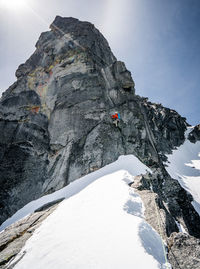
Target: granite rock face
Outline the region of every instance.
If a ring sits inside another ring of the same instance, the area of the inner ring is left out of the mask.
[[[192,269],[196,269],[200,268],[200,240],[196,238],[186,234],[180,233],[173,233],[169,239],[169,255],[170,262],[172,266],[174,269],[179,268]]]
[[[189,132],[188,139],[191,141],[189,142],[196,143],[198,141],[200,141],[200,124],[199,124],[197,125],[196,125],[190,133]]]
[[[31,237],[33,233],[40,225],[43,221],[45,219],[55,210],[58,205],[59,201],[58,201],[51,205],[45,207],[47,208],[42,208],[36,212],[35,212],[28,216],[17,222],[5,229],[4,233],[0,233],[0,269],[7,268],[12,268],[15,266],[8,266],[9,262],[11,262],[13,258],[17,255],[25,244],[26,241]]]
[[[144,98],[135,95],[134,82],[124,63],[116,60],[107,42],[100,32],[90,23],[71,18],[62,18],[57,16],[51,26],[51,31],[42,33],[36,45],[36,51],[24,64],[20,65],[16,72],[17,80],[3,95],[0,101],[0,157],[1,161],[0,176],[1,184],[0,197],[1,205],[0,223],[30,201],[43,195],[59,189],[76,179],[114,161],[122,154],[133,154],[150,167],[161,167],[164,154],[184,142],[184,133],[187,124],[184,118],[174,111],[149,102]],[[120,113],[122,119],[117,128],[113,125],[111,114],[116,111]]]
[[[35,52],[24,64],[20,65],[16,72],[17,81],[4,93],[0,101],[0,196],[0,224],[4,221],[27,203],[44,195],[64,187],[72,181],[100,168],[118,159],[119,155],[134,154],[154,172],[138,177],[134,185],[147,205],[146,216],[149,223],[158,230],[155,220],[155,204],[163,220],[163,228],[161,235],[165,238],[178,231],[177,222],[182,225],[192,238],[200,238],[200,219],[191,204],[192,198],[178,183],[169,176],[163,163],[166,159],[165,154],[170,152],[184,142],[184,133],[188,124],[176,111],[164,107],[160,104],[155,104],[135,94],[135,85],[130,73],[123,62],[117,61],[104,37],[92,24],[72,18],[63,18],[58,16],[50,26],[51,31],[42,33],[37,43]],[[121,119],[117,128],[113,123],[110,115],[116,112],[120,112]],[[199,136],[198,126],[190,136],[196,140]]]

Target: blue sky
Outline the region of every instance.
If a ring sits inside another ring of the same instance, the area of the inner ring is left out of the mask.
[[[15,80],[14,74],[19,64],[23,63],[35,50],[34,46],[39,36],[42,31],[47,31],[50,24],[54,19],[56,15],[76,17],[81,20],[86,20],[92,22],[104,34],[117,58],[125,62],[127,67],[131,72],[136,85],[136,93],[142,96],[149,97],[150,101],[159,103],[176,110],[183,116],[185,116],[190,124],[195,124],[200,123],[200,106],[199,106],[200,94],[200,0],[87,0],[26,0],[26,6],[20,4],[23,0],[17,0],[12,4],[13,0],[0,0],[0,35],[1,39],[0,48],[0,90],[1,92],[8,88]],[[5,1],[11,5],[5,6]],[[15,4],[19,1],[19,5]]]

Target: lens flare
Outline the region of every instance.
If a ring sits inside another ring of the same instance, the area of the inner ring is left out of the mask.
[[[2,8],[12,10],[21,10],[25,9],[27,4],[25,3],[28,1],[24,0],[0,0],[0,8]]]

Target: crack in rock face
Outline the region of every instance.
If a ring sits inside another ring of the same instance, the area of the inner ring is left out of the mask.
[[[44,195],[55,191],[65,186],[74,180],[117,160],[120,155],[134,154],[153,171],[153,191],[157,196],[157,203],[166,219],[166,229],[163,233],[167,236],[178,230],[173,218],[177,216],[184,226],[189,228],[189,213],[196,217],[196,222],[188,232],[192,235],[199,237],[195,230],[200,224],[199,218],[191,208],[191,197],[185,193],[178,183],[174,183],[175,188],[170,188],[173,181],[166,171],[163,163],[167,158],[165,154],[171,153],[174,148],[180,146],[185,140],[184,133],[188,125],[185,118],[181,117],[176,111],[164,107],[160,104],[155,104],[135,94],[135,85],[130,73],[123,62],[117,61],[103,35],[90,22],[82,22],[73,18],[64,18],[57,16],[50,27],[50,31],[42,33],[36,45],[36,49],[32,56],[23,64],[19,66],[16,72],[17,81],[4,92],[0,102],[0,181],[1,185],[0,196],[0,224],[4,221],[27,203]],[[140,187],[149,190],[149,175],[145,175],[147,184],[142,178]],[[111,116],[116,113],[120,114],[120,119],[116,127]],[[191,134],[191,139],[197,141],[199,128]],[[185,213],[181,204],[184,198],[187,205]],[[171,207],[166,207],[167,200],[171,200]],[[181,212],[179,217],[178,212],[181,208]]]

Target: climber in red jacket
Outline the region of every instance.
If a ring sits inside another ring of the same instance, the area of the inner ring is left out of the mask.
[[[111,116],[113,120],[113,125],[114,123],[117,128],[120,118],[120,114],[118,112],[114,112],[116,113]]]

